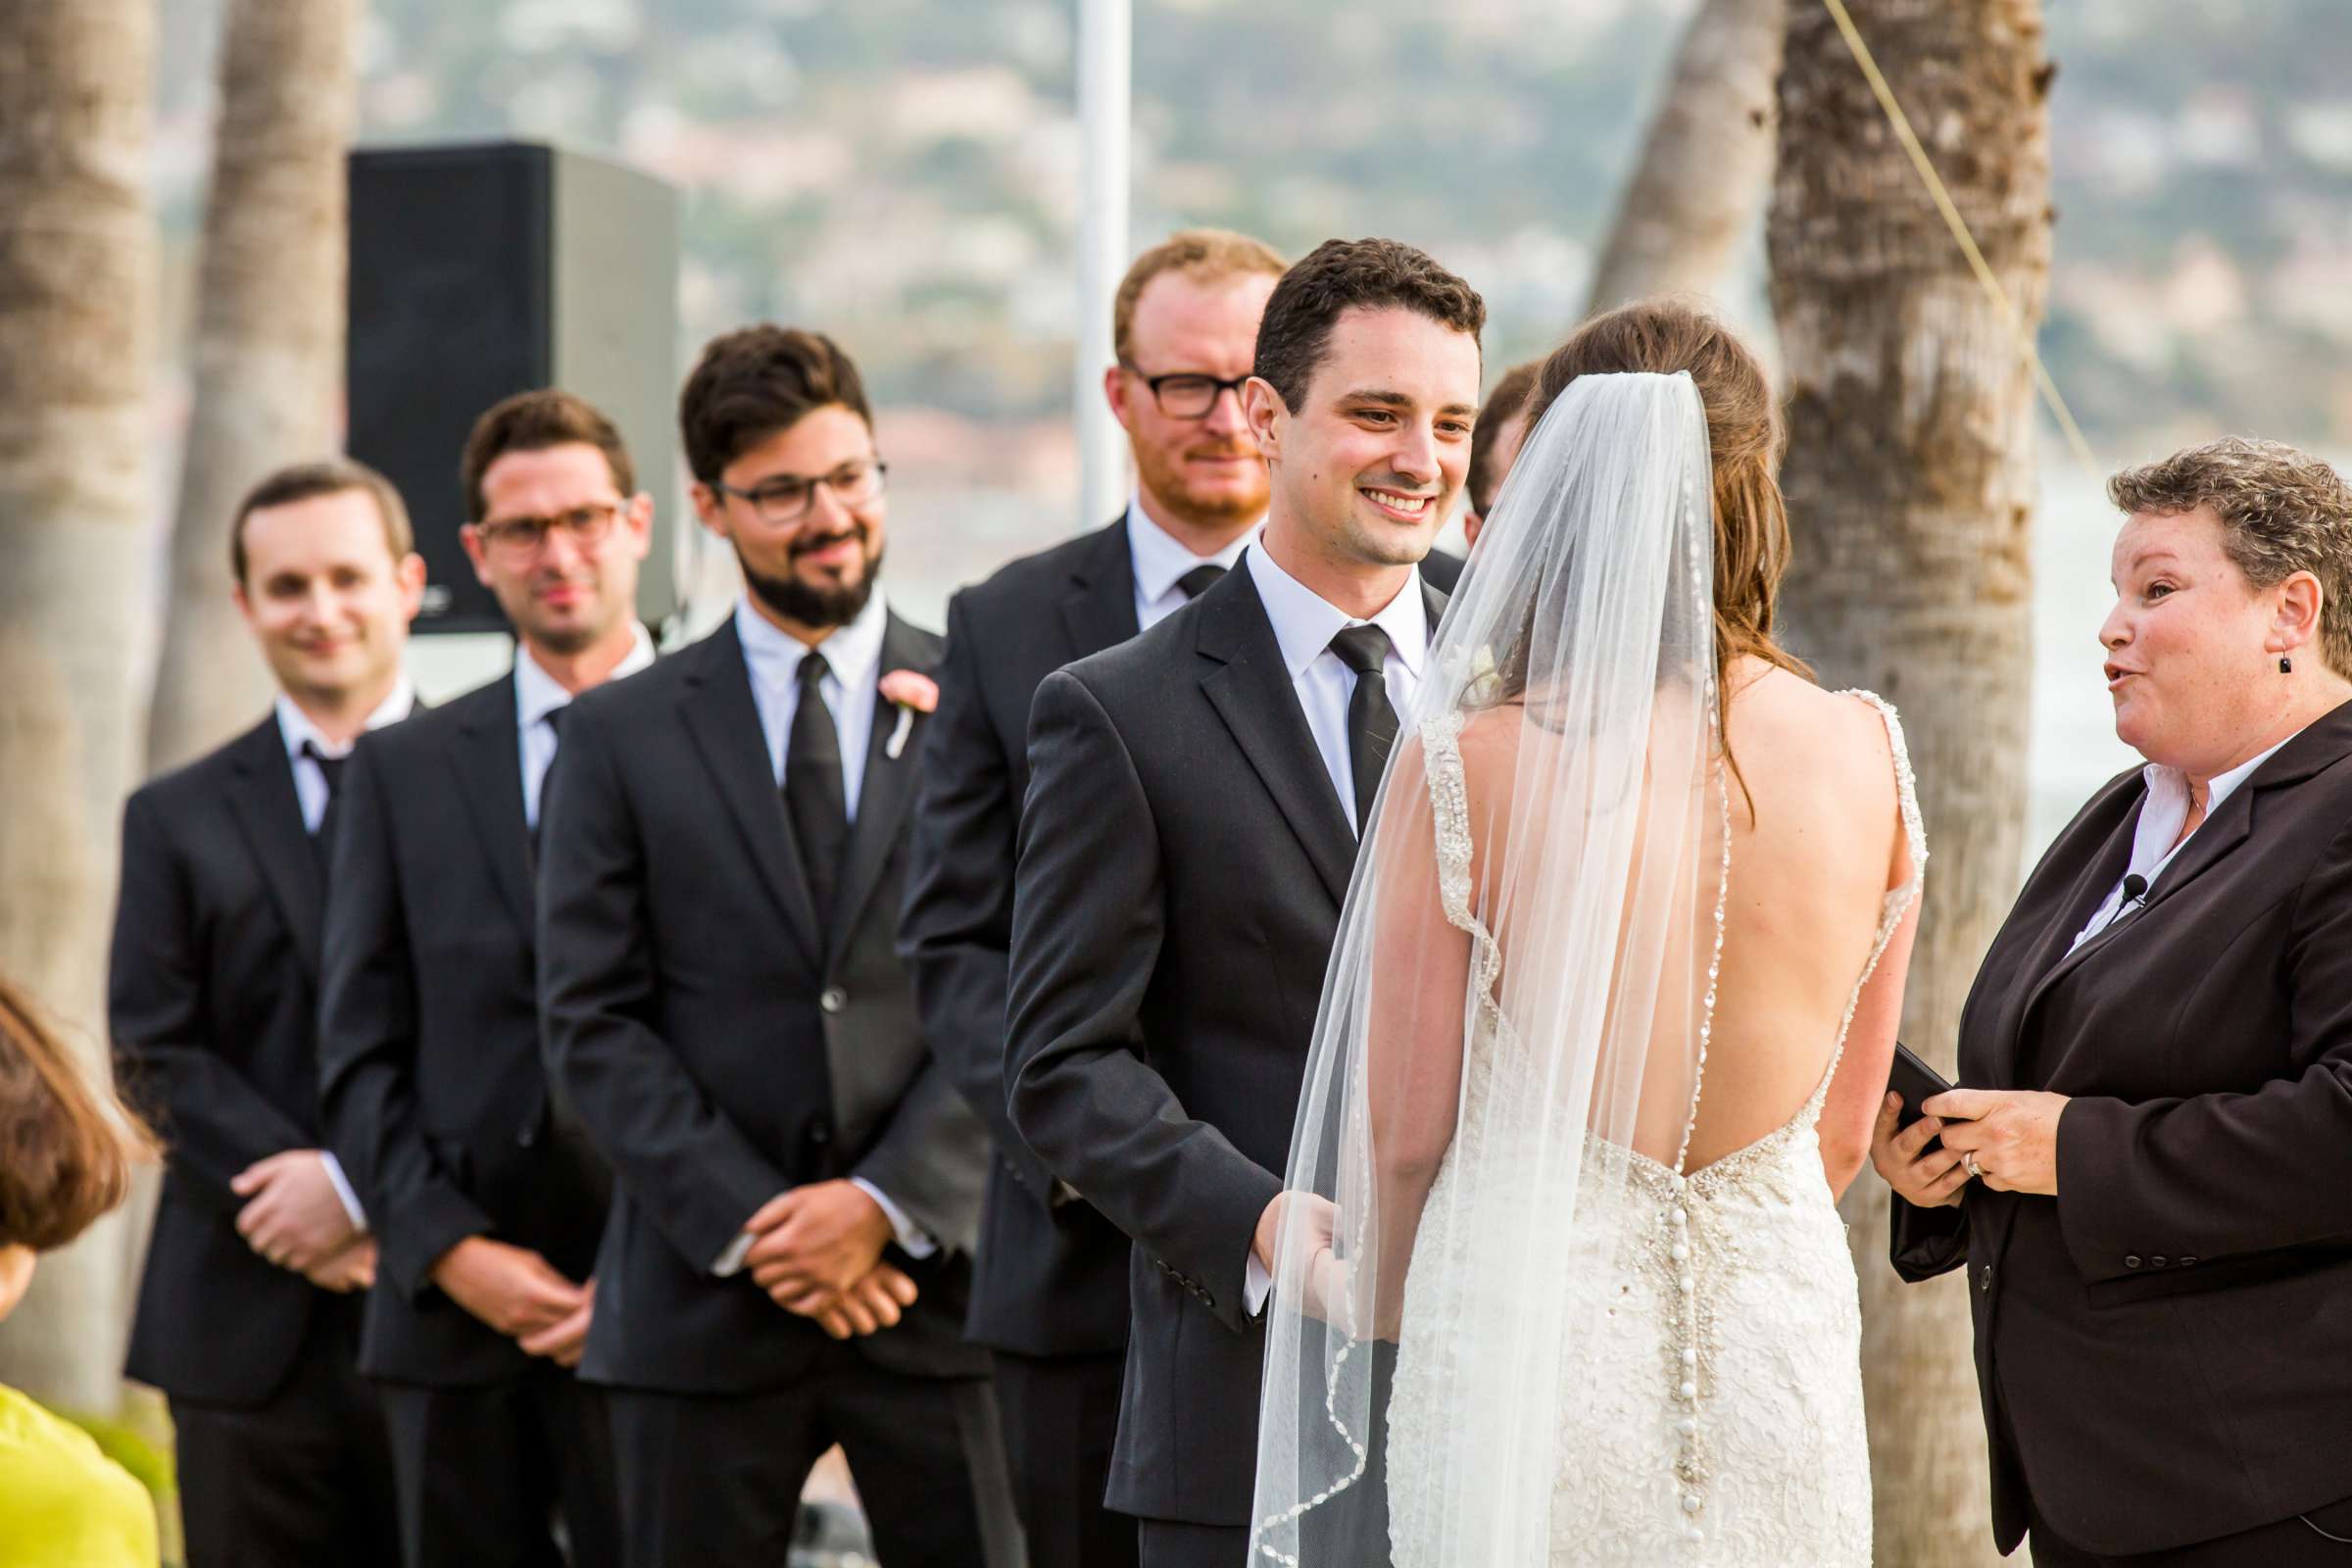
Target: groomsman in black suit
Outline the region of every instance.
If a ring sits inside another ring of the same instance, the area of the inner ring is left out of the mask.
[[[1260,542],[1193,604],[1138,638],[1048,676],[1034,700],[1011,941],[1006,1074],[1011,1123],[1044,1164],[1134,1239],[1133,1315],[1109,1503],[1139,1518],[1142,1564],[1242,1568],[1252,1490],[1267,1247],[1326,963],[1364,818],[1444,604],[1414,571],[1463,482],[1478,390],[1483,303],[1469,286],[1409,246],[1368,240],[1327,243],[1287,272],[1266,305],[1245,401],[1273,483]]]
[[[619,1563],[610,1429],[601,1394],[573,1376],[593,1318],[595,1262],[611,1179],[564,1105],[551,1102],[541,1064],[536,999],[533,844],[543,784],[575,694],[651,665],[654,648],[633,614],[638,568],[651,544],[652,510],[614,426],[588,403],[557,389],[506,399],[477,421],[460,466],[469,515],[462,543],[515,630],[517,653],[510,674],[359,747],[347,780],[327,911],[319,1038],[321,1090],[330,1142],[376,1220],[380,1276],[369,1299],[360,1366],[383,1386],[409,1568],[538,1568],[565,1561],[552,1527],[561,1517],[573,1565]]]
[[[901,936],[932,1046],[991,1131],[994,1153],[967,1332],[993,1352],[1007,1452],[1033,1568],[1116,1568],[1137,1559],[1134,1522],[1104,1507],[1128,1330],[1128,1237],[1054,1180],[1013,1130],[1004,1110],[1004,1010],[1016,832],[1028,775],[1026,740],[1031,701],[1040,680],[1062,664],[1116,644],[1173,613],[1233,566],[1265,514],[1267,474],[1241,409],[1261,312],[1284,264],[1268,246],[1236,233],[1183,231],[1138,257],[1114,297],[1115,367],[1105,373],[1105,395],[1129,435],[1138,480],[1126,513],[1107,527],[1008,565],[952,602],[938,713],[930,727],[909,858],[907,909]]]
[[[110,964],[110,1025],[125,1089],[156,1119],[170,1153],[125,1370],[170,1396],[189,1568],[312,1568],[398,1561],[385,1428],[376,1393],[355,1367],[362,1297],[378,1262],[368,1215],[323,1139],[318,1108],[316,1026],[323,881],[344,768],[360,734],[405,717],[415,701],[400,661],[425,579],[399,495],[378,473],[335,459],[284,469],[263,480],[242,502],[230,531],[233,592],[281,689],[272,713],[241,738],[134,793],[125,807],[121,893]]]
[[[939,640],[891,615],[877,587],[885,528],[884,474],[857,368],[828,338],[760,325],[709,345],[682,392],[681,419],[698,514],[736,552],[748,589],[726,624],[639,677],[586,695],[571,708],[543,807],[539,888],[541,1006],[553,1072],[616,1176],[582,1376],[611,1390],[626,1562],[634,1568],[769,1568],[785,1559],[802,1484],[818,1454],[837,1441],[845,1449],[883,1562],[897,1568],[1013,1563],[1019,1551],[984,1352],[960,1340],[987,1156],[985,1132],[925,1048],[909,982],[895,953],[906,824]]]

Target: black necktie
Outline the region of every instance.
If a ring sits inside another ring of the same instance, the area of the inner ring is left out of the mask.
[[[1195,599],[1226,575],[1227,568],[1213,564],[1203,564],[1193,568],[1178,579],[1175,585],[1184,595],[1188,602]]]
[[[546,798],[545,787],[547,771],[552,770],[553,759],[551,755],[549,769],[542,771],[536,810],[529,825],[528,839],[531,863],[534,875],[539,857],[540,831],[543,822]],[[561,732],[568,705],[550,709],[542,717],[556,741],[559,752],[561,747]]]
[[[788,737],[782,795],[804,862],[820,922],[830,921],[840,862],[849,832],[842,755],[837,731],[818,685],[830,668],[821,655],[812,650],[804,656],[797,670],[798,698]]]
[[[318,825],[311,835],[312,850],[322,875],[328,864],[342,775],[349,756],[331,757],[323,753],[314,741],[304,740],[300,753],[317,765],[324,781],[328,797]]]
[[[1372,806],[1398,729],[1398,721],[1388,695],[1384,675],[1385,662],[1393,645],[1385,629],[1370,624],[1345,628],[1334,636],[1329,648],[1357,676],[1348,710],[1348,728],[1356,820],[1359,838],[1367,825]]]

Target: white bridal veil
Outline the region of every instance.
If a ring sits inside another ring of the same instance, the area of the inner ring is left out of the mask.
[[[1556,1509],[1578,1510],[1576,1456],[1556,1451],[1592,1381],[1583,1374],[1648,1208],[1630,1200],[1636,1177],[1682,1168],[1705,1057],[1729,860],[1713,638],[1711,488],[1704,408],[1688,375],[1605,374],[1572,381],[1529,437],[1449,609],[1374,810],[1329,966],[1294,1140],[1270,1303],[1250,1562],[1335,1568],[1388,1563],[1393,1529],[1398,1568],[1478,1568],[1546,1561]]]

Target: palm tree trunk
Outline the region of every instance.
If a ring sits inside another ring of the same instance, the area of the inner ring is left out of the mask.
[[[1977,966],[2018,890],[2026,810],[2031,655],[2031,528],[2034,495],[2034,384],[2010,325],[1968,268],[1827,12],[1806,4],[1792,11],[1780,84],[1780,157],[1767,229],[1774,298],[1786,368],[1790,445],[1784,477],[1797,545],[1786,602],[1791,641],[1833,686],[1865,685],[1903,707],[1934,856],[1904,1015],[1904,1039],[1948,1072],[1961,1009]],[[1850,11],[2003,288],[2031,326],[2042,318],[2051,249],[2044,41],[2038,0],[1848,0]],[[1907,1288],[1888,1269],[1886,1189],[1867,1173],[1846,1200],[1861,1280],[1877,1504],[1877,1560],[1919,1568],[1993,1561],[1967,1297],[1959,1276]]]
[[[355,46],[359,0],[231,0],[225,21],[221,74],[221,111],[206,220],[195,346],[194,399],[173,530],[165,638],[147,732],[147,765],[157,772],[201,755],[248,724],[268,701],[271,685],[229,598],[226,526],[241,494],[273,466],[332,451],[341,416],[347,260],[345,157],[356,117]]]
[[[154,13],[145,0],[11,0],[0,8],[0,964],[46,1001],[103,1072],[103,967],[117,856],[117,811],[138,756],[133,646],[146,598],[157,236],[147,186]],[[124,1226],[116,1222],[45,1264],[29,1298],[0,1331],[0,1379],[84,1409],[109,1410],[117,1403],[125,1296]]]
[[[1663,294],[1705,294],[1715,290],[1746,236],[1771,179],[1775,146],[1775,84],[1784,41],[1786,0],[1706,0],[1683,35],[1663,102],[1649,128],[1640,162],[1627,188],[1594,279],[1589,310],[1598,312],[1640,298]]]

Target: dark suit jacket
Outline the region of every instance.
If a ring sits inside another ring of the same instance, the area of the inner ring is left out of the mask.
[[[1961,1208],[1895,1207],[1893,1263],[1910,1280],[1966,1267],[1991,1453],[1995,1537],[2007,1550],[2027,1529],[2026,1493],[2062,1537],[2101,1555],[2144,1553],[2255,1528],[2352,1495],[2352,704],[2293,739],[2224,802],[2155,880],[2145,906],[2069,955],[2069,944],[2125,871],[2145,787],[2136,768],[2098,793],[2044,856],[1988,954],[1962,1015],[1958,1081],[1972,1087],[2043,1089],[2073,1097],[2059,1122],[2057,1198],[1971,1189]]]
[[[1450,596],[1454,592],[1466,564],[1465,560],[1441,551],[1433,551],[1421,562],[1418,569],[1424,581],[1443,595]]]
[[[514,681],[510,674],[414,721],[367,737],[344,776],[325,931],[319,1042],[321,1093],[330,1143],[369,1211],[379,1243],[379,1279],[368,1299],[361,1364],[371,1375],[451,1388],[515,1377],[535,1363],[519,1348],[445,1297],[430,1281],[433,1264],[463,1238],[482,1234],[536,1250],[575,1281],[592,1271],[610,1182],[592,1149],[551,1131],[537,1025],[532,871],[524,811]]]
[[[1029,776],[1026,742],[1031,703],[1039,682],[1061,665],[1134,637],[1138,626],[1125,516],[1109,526],[1013,564],[951,601],[939,710],[929,727],[908,860],[907,901],[900,937],[933,1050],[991,1131],[996,1155],[981,1229],[968,1332],[982,1346],[1033,1355],[1109,1353],[1127,1341],[1129,1240],[1093,1206],[1080,1200],[1054,1204],[1054,1179],[1013,1129],[1004,1108],[1004,1027],[1016,833]]]
[[[1192,605],[1136,639],[1049,676],[1035,698],[1013,924],[1006,1072],[1011,1121],[1038,1155],[1134,1238],[1133,1317],[1109,1505],[1141,1516],[1221,1526],[1245,1525],[1252,1489],[1263,1330],[1245,1314],[1246,1265],[1256,1221],[1281,1185],[1322,982],[1357,846],[1304,718],[1249,571],[1236,569]],[[1433,627],[1443,601],[1430,593]]]
[[[170,1154],[129,1346],[126,1373],[184,1400],[247,1406],[267,1400],[292,1368],[312,1311],[328,1302],[327,1294],[253,1253],[234,1227],[242,1202],[228,1183],[253,1161],[289,1149],[319,1147],[315,1038],[322,884],[274,715],[220,749],[137,790],[125,806],[120,898],[110,959],[110,1027],[128,1098],[155,1118]]]
[[[766,750],[741,644],[732,622],[632,679],[585,693],[571,706],[542,802],[539,894],[540,1001],[549,1061],[617,1181],[597,1264],[598,1301],[581,1373],[591,1382],[684,1392],[748,1393],[789,1384],[828,1342],[816,1324],[776,1307],[745,1272],[722,1280],[710,1272],[759,1206],[797,1184],[859,1175],[891,1197],[942,1249],[925,1261],[888,1251],[922,1293],[901,1325],[856,1343],[875,1363],[915,1374],[969,1375],[986,1369],[985,1354],[960,1339],[987,1155],[985,1132],[924,1047],[910,985],[895,951],[906,820],[925,720],[917,717],[899,759],[885,755],[897,714],[880,699],[834,920],[821,929]],[[883,671],[935,664],[940,640],[893,617],[884,638]]]

